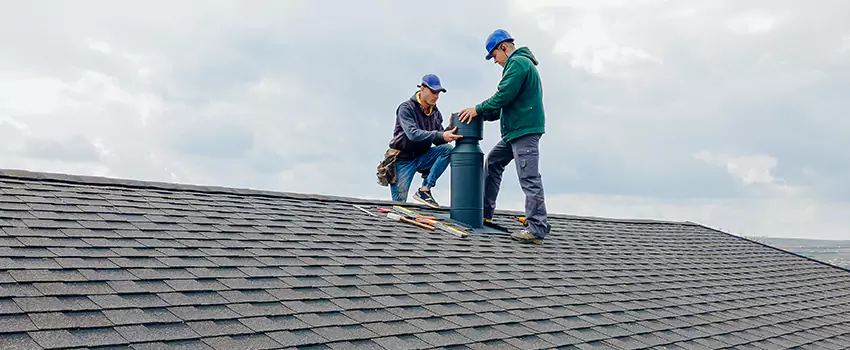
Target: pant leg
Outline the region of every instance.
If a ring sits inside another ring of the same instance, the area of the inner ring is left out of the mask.
[[[525,195],[525,206],[526,218],[528,222],[529,231],[539,237],[546,237],[550,230],[545,203],[544,189],[542,181],[542,177],[539,171],[539,146],[540,134],[530,134],[511,141],[516,162],[516,167],[519,180],[522,189]]]
[[[515,158],[511,146],[503,141],[501,139],[491,150],[488,154],[485,161],[484,206],[484,212],[483,214],[485,219],[492,219],[494,213],[503,173],[506,166]]]
[[[409,187],[416,172],[418,165],[418,161],[414,159],[415,160],[403,161],[396,161],[396,183],[390,185],[392,200],[400,202],[406,202],[408,197]]]
[[[442,175],[450,164],[450,156],[454,146],[448,143],[430,148],[428,152],[420,156],[417,170],[421,171],[426,169],[430,169],[427,177],[423,181],[422,186],[429,188],[435,187],[437,181]]]

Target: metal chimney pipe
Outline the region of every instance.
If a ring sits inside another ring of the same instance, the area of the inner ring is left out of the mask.
[[[450,157],[451,171],[451,201],[450,218],[465,224],[474,229],[483,227],[484,154],[479,145],[480,141],[483,137],[483,123],[481,117],[472,118],[469,124],[459,121],[459,113],[452,113],[449,129],[459,127],[455,133],[464,137],[455,141],[455,147]]]

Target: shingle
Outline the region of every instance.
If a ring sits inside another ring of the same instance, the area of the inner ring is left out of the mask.
[[[133,308],[129,309],[124,309],[104,310],[103,313],[110,321],[117,325],[139,324],[146,323],[160,323],[179,322],[180,319],[164,308]]]
[[[147,308],[168,306],[168,303],[164,301],[156,294],[140,292],[141,293],[128,294],[98,295],[94,295],[90,297],[93,302],[97,304],[101,308],[106,309],[129,308]]]
[[[183,279],[194,278],[194,276],[186,270],[182,268],[130,268],[128,271],[139,278],[144,279]]]
[[[460,328],[456,330],[459,333],[475,342],[482,342],[490,340],[504,339],[510,337],[509,335],[496,329],[490,325],[482,325],[473,327],[465,328]]]
[[[242,276],[255,278],[256,277],[284,277],[291,276],[291,273],[285,267],[265,266],[261,267],[250,266],[246,267],[239,267],[233,269],[237,269],[243,273]],[[234,276],[237,277],[242,277],[240,276]]]
[[[348,298],[341,298],[331,299],[331,303],[332,302],[341,308],[346,310],[357,309],[367,309],[380,308],[384,306],[370,297],[350,297]]]
[[[430,332],[417,334],[416,337],[436,347],[443,347],[447,346],[467,343],[471,341],[470,339],[454,330],[445,330],[443,331]]]
[[[280,331],[265,333],[282,346],[289,347],[307,345],[327,342],[327,340],[309,329],[302,329],[304,330],[284,331]]]
[[[74,270],[54,269],[31,269],[27,270],[10,270],[7,274],[17,282],[60,282],[65,281],[69,282],[74,281],[84,281],[85,277],[79,272]]]
[[[188,324],[195,332],[204,337],[210,337],[224,335],[234,335],[255,333],[253,331],[237,320],[214,320],[210,321],[200,321],[188,322]]]
[[[524,320],[518,316],[513,314],[506,311],[496,311],[492,312],[487,312],[479,313],[479,315],[495,323],[500,323],[517,322]]]
[[[125,268],[165,268],[170,266],[158,259],[162,259],[163,258],[149,257],[114,257],[109,259],[118,267]]]
[[[113,247],[115,248],[108,248],[119,256],[125,258],[146,257],[151,258],[156,257],[160,257],[164,255],[154,248],[138,247]],[[122,263],[128,260],[122,260],[117,263]]]
[[[23,350],[32,349],[40,349],[43,347],[38,344],[26,333],[8,332],[10,333],[2,332],[0,335],[0,349],[19,349]]]
[[[120,326],[114,328],[119,333],[126,339],[131,342],[165,341],[170,340],[188,339],[200,336],[185,323],[161,323],[159,324],[151,324]]]
[[[163,281],[152,280],[148,281],[138,280],[134,281],[130,280],[131,281],[112,281],[106,282],[110,287],[118,293],[124,294],[147,293],[157,293],[172,292],[173,288]]]
[[[226,278],[220,279],[220,282],[229,287],[235,289],[266,289],[268,290],[281,289],[276,292],[285,293],[288,291],[290,286],[285,283],[278,277],[250,277],[248,278]],[[295,289],[295,292],[307,293],[311,292],[316,293],[321,293],[320,289],[313,287],[306,287]],[[293,296],[293,298],[298,299],[298,296]],[[270,291],[270,293],[275,294]]]
[[[145,267],[157,267],[161,266],[176,267],[208,267],[206,268],[218,267],[218,263],[217,265],[216,262],[209,260],[212,258],[202,257],[156,257],[158,265],[144,266]]]
[[[23,297],[14,299],[18,306],[25,312],[38,312],[61,311],[94,310],[99,307],[87,297],[83,296],[53,296],[51,297]]]
[[[4,297],[0,299],[0,315],[7,314],[11,314],[18,313],[22,312],[21,308],[19,307],[11,297]]]
[[[106,282],[47,282],[45,283],[34,283],[33,286],[39,290],[44,296],[57,295],[86,295],[105,294],[116,293]]]
[[[81,328],[104,327],[112,326],[112,322],[100,311],[73,311],[69,312],[58,312],[34,313],[29,315],[35,325],[40,329],[44,330],[70,328]]]
[[[174,280],[166,280],[165,283],[172,287],[176,291],[218,291],[226,289],[228,288],[215,279],[176,279]]]
[[[33,323],[28,315],[22,314],[0,314],[0,332],[21,332],[37,330],[38,329],[34,323]]]
[[[190,305],[192,306],[171,307],[167,309],[179,318],[186,321],[201,320],[232,319],[241,316],[231,309],[224,305]]]
[[[228,302],[227,300],[215,291],[193,291],[189,292],[176,292],[158,293],[157,295],[169,305],[173,306],[192,305],[201,305],[224,304]]]
[[[393,321],[375,322],[361,321],[363,326],[373,332],[382,336],[410,334],[423,333],[422,329],[406,321]]]
[[[14,257],[8,258],[4,257],[0,259],[0,266],[3,266],[8,269],[54,269],[63,268],[52,258],[30,258]]]
[[[245,290],[229,290],[219,291],[219,294],[223,297],[229,302],[233,303],[254,302],[266,302],[279,300],[270,294],[263,290]]]
[[[457,315],[445,317],[446,320],[456,324],[460,327],[473,327],[478,326],[489,325],[493,322],[476,314],[465,314],[463,315]]]
[[[468,346],[470,349],[477,350],[496,349],[505,350],[516,349],[520,349],[502,340],[491,340],[493,341],[488,341],[480,343],[469,344]]]
[[[340,287],[333,286],[329,287],[325,287],[319,288],[327,297],[334,298],[351,298],[368,297],[371,295],[355,286],[342,286]]]
[[[270,337],[264,334],[252,334],[250,335],[224,336],[209,338],[204,338],[203,341],[214,349],[250,349],[255,350],[280,348],[280,344]]]
[[[54,257],[57,255],[49,249],[51,248],[39,247],[0,247],[0,256],[12,257],[19,258],[49,258]],[[26,240],[22,238],[25,244],[29,244]]]
[[[314,300],[297,300],[283,301],[283,304],[290,309],[298,313],[314,313],[319,312],[342,311],[342,308],[336,305],[329,300],[319,299]]]
[[[268,316],[289,315],[294,313],[293,311],[278,301],[273,301],[271,302],[255,302],[243,303],[227,305],[227,307],[245,317]]]
[[[358,323],[363,321],[353,319],[340,312],[325,312],[323,313],[313,313],[296,315],[297,318],[303,321],[312,327],[321,327],[333,325],[346,325]]]
[[[504,339],[505,342],[515,346],[522,349],[536,349],[551,348],[553,344],[542,338],[538,336],[534,335],[529,335],[527,336],[522,336],[508,339]]]
[[[123,344],[127,342],[118,332],[110,328],[90,328],[86,329],[54,330],[31,332],[29,334],[41,347],[88,347],[118,344]]]
[[[163,342],[157,342],[137,343],[132,345],[132,350],[213,350],[213,348],[197,339],[192,339],[188,340],[179,340]]]
[[[334,326],[315,328],[311,328],[315,333],[330,341],[348,340],[355,339],[367,339],[378,335],[362,325],[346,325],[344,326]]]
[[[536,331],[529,328],[520,323],[507,323],[503,324],[492,325],[494,328],[502,332],[514,337],[529,335],[537,333]]]
[[[394,320],[398,319],[399,317],[383,308],[379,308],[375,309],[368,309],[352,310],[342,311],[343,314],[362,323],[375,322],[382,322]]]
[[[345,341],[334,342],[326,344],[330,349],[337,350],[359,349],[363,349],[386,350],[382,346],[377,343],[373,341],[368,339],[363,340]]]
[[[245,277],[246,275],[244,272],[237,268],[231,267],[214,267],[210,268],[206,267],[194,267],[186,269],[188,272],[199,278],[216,278],[220,279],[233,278]]]
[[[263,332],[307,328],[310,326],[294,316],[287,315],[285,316],[266,316],[243,318],[239,320],[241,322],[251,329],[258,332]]]

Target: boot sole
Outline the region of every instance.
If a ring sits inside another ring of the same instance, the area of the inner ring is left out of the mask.
[[[543,239],[522,239],[514,237],[511,237],[512,239],[521,243],[530,243],[534,244],[541,245],[545,242],[544,241]]]
[[[429,203],[423,199],[417,196],[413,196],[414,200],[415,200],[432,208],[438,209],[440,208],[439,205],[434,205],[433,203]]]

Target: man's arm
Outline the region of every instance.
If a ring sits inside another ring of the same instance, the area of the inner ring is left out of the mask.
[[[494,121],[499,120],[501,115],[500,110],[491,110],[493,111],[488,111],[484,113],[480,114],[481,118],[485,121]]]
[[[479,115],[484,114],[498,113],[499,110],[510,103],[517,95],[524,81],[526,71],[519,62],[514,62],[508,66],[499,84],[495,94],[486,100],[475,106],[475,110]]]
[[[442,136],[442,131],[431,131],[418,128],[414,119],[414,112],[405,104],[398,108],[397,113],[400,125],[406,136],[413,142],[428,141],[436,144],[436,142],[441,142],[445,143]]]

